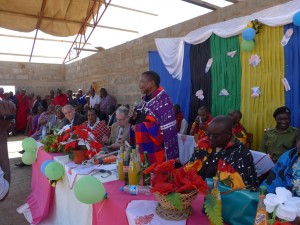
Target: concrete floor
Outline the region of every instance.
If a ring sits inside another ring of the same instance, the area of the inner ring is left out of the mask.
[[[8,137],[8,148],[10,161],[11,175],[11,183],[9,195],[3,202],[0,202],[0,225],[27,225],[29,224],[23,215],[19,214],[16,210],[17,208],[26,202],[26,197],[30,194],[31,190],[31,166],[24,167],[20,168],[16,167],[14,164],[21,161],[21,157],[22,155],[17,152],[22,150],[21,143],[25,136],[19,135],[20,136]]]

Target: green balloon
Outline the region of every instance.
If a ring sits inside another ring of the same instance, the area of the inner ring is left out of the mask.
[[[33,151],[25,151],[22,156],[22,162],[27,165],[31,165],[36,159],[36,153]]]
[[[92,176],[84,176],[79,179],[75,184],[74,188],[74,192],[77,199],[81,202],[87,204],[94,204],[104,199],[106,191],[105,190],[102,183],[96,178]]]
[[[46,177],[50,180],[57,180],[63,176],[64,174],[64,168],[60,163],[56,162],[52,162],[48,164],[45,169],[45,173]]]
[[[37,147],[37,143],[35,139],[29,137],[25,138],[22,142],[22,148],[26,151],[35,151]]]
[[[241,45],[241,47],[243,51],[247,51],[248,52],[253,50],[254,46],[254,41],[252,40],[248,41],[244,40],[243,41]]]

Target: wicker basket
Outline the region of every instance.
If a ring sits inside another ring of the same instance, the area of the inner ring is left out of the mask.
[[[185,194],[181,194],[182,205],[182,209],[181,211],[174,207],[168,200],[165,195],[160,195],[158,192],[154,193],[154,194],[156,198],[159,203],[158,207],[156,209],[156,213],[161,217],[168,220],[180,220],[185,219],[191,216],[191,205],[192,201],[196,199],[198,193],[199,192],[195,190],[193,191]]]

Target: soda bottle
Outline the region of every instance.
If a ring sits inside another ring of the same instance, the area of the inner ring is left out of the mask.
[[[144,161],[142,167],[143,172],[146,169],[150,166],[148,159],[148,152],[146,151],[144,151]],[[150,186],[151,184],[151,179],[150,174],[143,174],[143,186]]]
[[[123,164],[123,169],[124,177],[125,185],[128,185],[129,183],[129,179],[128,174],[130,159],[130,153],[131,149],[129,149],[125,151],[125,154]]]
[[[135,158],[133,155],[133,153],[131,153],[130,156],[130,161],[128,174],[129,178],[129,185],[136,185],[138,184],[137,177],[137,167],[136,163]]]
[[[131,185],[125,185],[124,187],[120,187],[120,191],[123,191],[128,193],[132,195],[144,194],[148,194],[152,193],[150,191],[150,187],[148,186]]]
[[[212,187],[211,194],[216,197],[217,201],[217,204],[220,211],[220,215],[222,215],[222,205],[220,192],[219,187],[219,178],[217,177],[213,177],[213,182]],[[211,221],[210,220],[210,225],[214,225],[216,224]]]
[[[268,213],[265,206],[264,201],[267,190],[266,186],[261,186],[260,189],[259,200],[256,215],[254,223],[254,225],[268,225]]]

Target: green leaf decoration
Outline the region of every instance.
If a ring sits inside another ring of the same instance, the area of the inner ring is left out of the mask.
[[[220,206],[217,202],[216,196],[215,196],[211,194],[207,194],[206,197],[204,204],[205,211],[210,221],[211,222],[216,225],[223,225],[223,220]]]
[[[230,175],[225,179],[219,181],[221,182],[225,185],[229,187],[233,188],[234,184],[233,186],[233,180]]]
[[[177,209],[181,211],[182,211],[182,203],[181,194],[179,193],[174,192],[166,196],[167,200]]]

